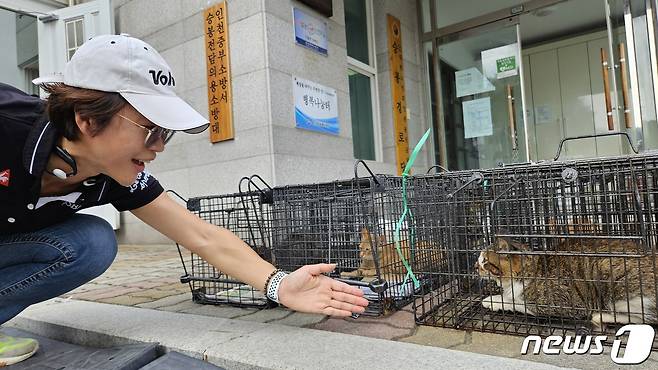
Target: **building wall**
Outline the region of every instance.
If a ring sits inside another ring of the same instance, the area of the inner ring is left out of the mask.
[[[0,59],[0,81],[19,88],[24,88],[25,83],[23,71],[18,67],[16,33],[16,13],[5,10],[0,8],[0,43],[3,49],[2,51],[3,55]]]
[[[207,133],[196,135],[178,134],[149,169],[161,182],[166,189],[174,189],[185,197],[236,192],[240,177],[256,173],[272,185],[318,182],[352,177],[354,164],[350,116],[343,0],[333,0],[334,15],[327,19],[329,32],[328,57],[294,44],[292,9],[298,7],[319,18],[324,17],[302,4],[291,0],[228,0],[229,37],[232,79],[235,140],[210,145]],[[204,115],[208,114],[203,18],[203,9],[217,1],[195,0],[176,1],[142,0],[115,0],[116,30],[142,39],[154,46],[168,62],[176,74],[178,94]],[[369,163],[374,172],[395,173],[395,157],[386,36],[386,13],[392,13],[402,21],[406,95],[411,114],[409,125],[410,141],[412,147],[428,126],[423,114],[422,71],[417,28],[415,1],[376,0],[374,18],[376,33],[375,42],[378,66],[380,118],[375,127],[383,133],[384,161]],[[340,128],[338,137],[295,128],[292,76],[299,76],[337,90]],[[125,211],[118,237],[122,243],[159,243],[168,241]],[[430,151],[428,145],[417,161],[419,168],[426,168]]]

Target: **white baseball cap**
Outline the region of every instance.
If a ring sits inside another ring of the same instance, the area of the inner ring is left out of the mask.
[[[204,131],[209,125],[209,121],[183,100],[176,95],[174,89],[176,81],[170,67],[155,49],[145,42],[125,34],[119,35],[100,35],[92,38],[83,44],[75,53],[65,67],[64,73],[38,78],[32,81],[35,84],[63,83],[75,87],[118,93],[133,107],[151,122],[166,129],[196,133]]]

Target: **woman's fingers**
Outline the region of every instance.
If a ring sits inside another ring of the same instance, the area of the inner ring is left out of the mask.
[[[337,317],[350,317],[352,314],[352,312],[346,310],[342,310],[331,307],[326,307],[326,308],[322,310],[322,313],[326,315]]]
[[[342,282],[335,280],[332,279],[331,284],[331,288],[333,291],[344,292],[353,295],[361,297],[364,295],[362,290],[358,288]]]
[[[332,299],[336,301],[349,303],[356,306],[360,306],[364,307],[368,305],[368,301],[365,298],[337,291],[332,291]]]

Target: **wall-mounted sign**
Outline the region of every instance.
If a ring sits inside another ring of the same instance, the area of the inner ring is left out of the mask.
[[[295,113],[296,127],[309,130],[336,135],[339,135],[339,123],[338,118],[337,95],[336,90],[324,86],[308,80],[293,76],[293,90],[295,105]]]
[[[484,75],[490,80],[500,79],[517,75],[518,73],[518,62],[520,58],[518,43],[511,44],[491,49],[482,51],[481,56]]]
[[[232,95],[229,50],[228,26],[226,2],[224,1],[206,9],[204,13],[204,24],[207,73],[210,131],[210,141],[214,143],[235,138],[232,117]]]
[[[301,10],[297,8],[293,8],[294,30],[296,43],[316,51],[321,54],[326,55],[328,54],[328,38],[327,23],[321,20],[315,18],[305,13]]]
[[[400,20],[390,15],[387,15],[388,41],[388,51],[390,66],[390,77],[391,79],[393,120],[395,136],[397,168],[397,174],[401,175],[405,168],[409,158],[409,151],[407,121],[407,110],[406,101],[403,62],[402,42]]]

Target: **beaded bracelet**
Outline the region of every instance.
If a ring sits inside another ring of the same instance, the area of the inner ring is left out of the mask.
[[[268,277],[264,285],[263,292],[267,292],[267,289],[270,281],[274,275],[280,271],[283,271],[280,269],[275,269]]]

